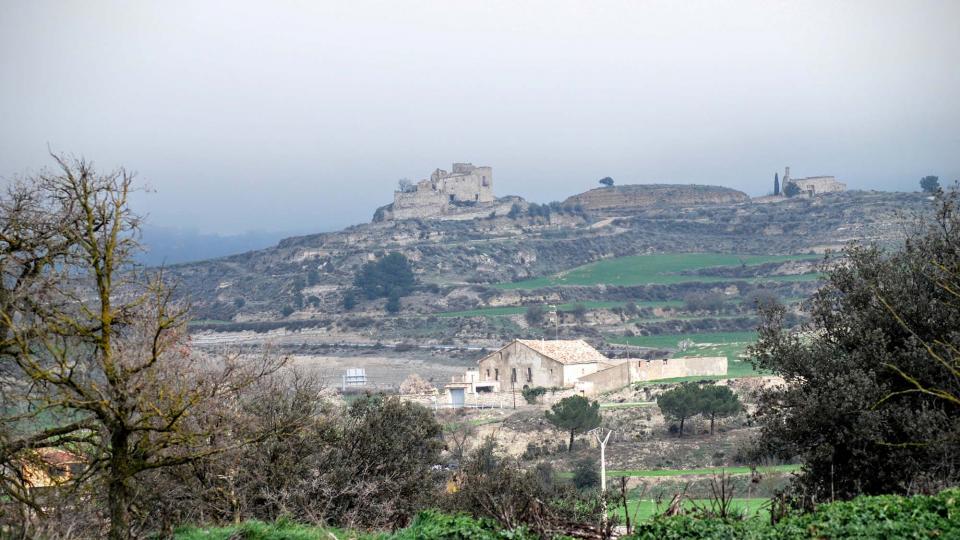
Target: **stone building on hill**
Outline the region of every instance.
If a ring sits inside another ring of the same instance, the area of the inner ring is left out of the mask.
[[[809,196],[813,196],[827,193],[842,192],[846,190],[846,184],[838,181],[832,176],[820,176],[800,178],[790,178],[790,168],[786,167],[782,182],[785,191],[788,184],[793,184],[798,188],[801,194]],[[778,188],[775,183],[775,190]]]
[[[400,187],[394,194],[394,203],[378,209],[373,221],[395,219],[428,218],[457,212],[466,207],[472,207],[494,202],[492,168],[488,166],[475,166],[470,163],[453,163],[451,172],[437,168],[428,178],[415,183],[401,181]]]

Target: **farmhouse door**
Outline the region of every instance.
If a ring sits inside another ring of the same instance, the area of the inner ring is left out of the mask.
[[[464,407],[465,399],[465,393],[464,389],[460,388],[455,388],[450,390],[452,408],[460,408]]]

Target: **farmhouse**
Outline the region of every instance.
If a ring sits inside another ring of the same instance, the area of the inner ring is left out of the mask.
[[[504,347],[481,358],[477,367],[467,369],[465,374],[444,386],[450,402],[455,407],[470,403],[469,396],[480,396],[493,394],[518,392],[525,388],[537,387],[563,389],[586,395],[615,390],[639,381],[690,376],[726,375],[727,371],[727,357],[690,357],[652,360],[631,358],[625,359],[610,359],[582,340],[531,340],[515,339]]]
[[[563,388],[572,387],[578,378],[608,366],[606,357],[583,340],[523,340],[517,339],[500,349],[478,360],[479,379],[484,382],[498,383],[499,388],[508,389],[538,386]]]

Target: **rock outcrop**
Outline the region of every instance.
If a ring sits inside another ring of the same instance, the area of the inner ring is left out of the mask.
[[[563,202],[564,206],[581,206],[586,210],[596,213],[625,214],[636,210],[654,207],[677,207],[722,204],[731,204],[750,201],[745,193],[732,189],[718,186],[667,184],[649,184],[647,185],[627,185],[598,188],[570,197]]]

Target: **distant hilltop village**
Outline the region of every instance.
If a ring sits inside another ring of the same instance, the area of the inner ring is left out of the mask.
[[[595,188],[568,198],[561,203],[551,203],[563,208],[577,208],[597,216],[627,215],[645,208],[656,207],[702,206],[735,204],[752,202],[761,203],[781,202],[791,197],[809,197],[845,191],[847,186],[831,176],[796,178],[790,177],[790,168],[786,167],[782,180],[775,174],[773,195],[751,198],[746,193],[721,186],[686,184],[659,184],[615,185]],[[516,206],[523,211],[530,205],[519,197],[497,198],[493,192],[493,174],[490,166],[475,166],[471,163],[453,163],[450,171],[437,168],[429,177],[414,183],[408,180],[401,180],[392,203],[376,209],[373,222],[412,219],[425,219],[464,220],[492,216],[516,215]]]
[[[425,218],[461,212],[464,208],[484,206],[497,201],[493,193],[493,181],[492,168],[488,166],[475,166],[470,163],[453,163],[451,172],[438,168],[431,174],[430,178],[421,180],[415,184],[401,180],[399,188],[394,194],[394,203],[378,209],[373,221],[396,219]]]

